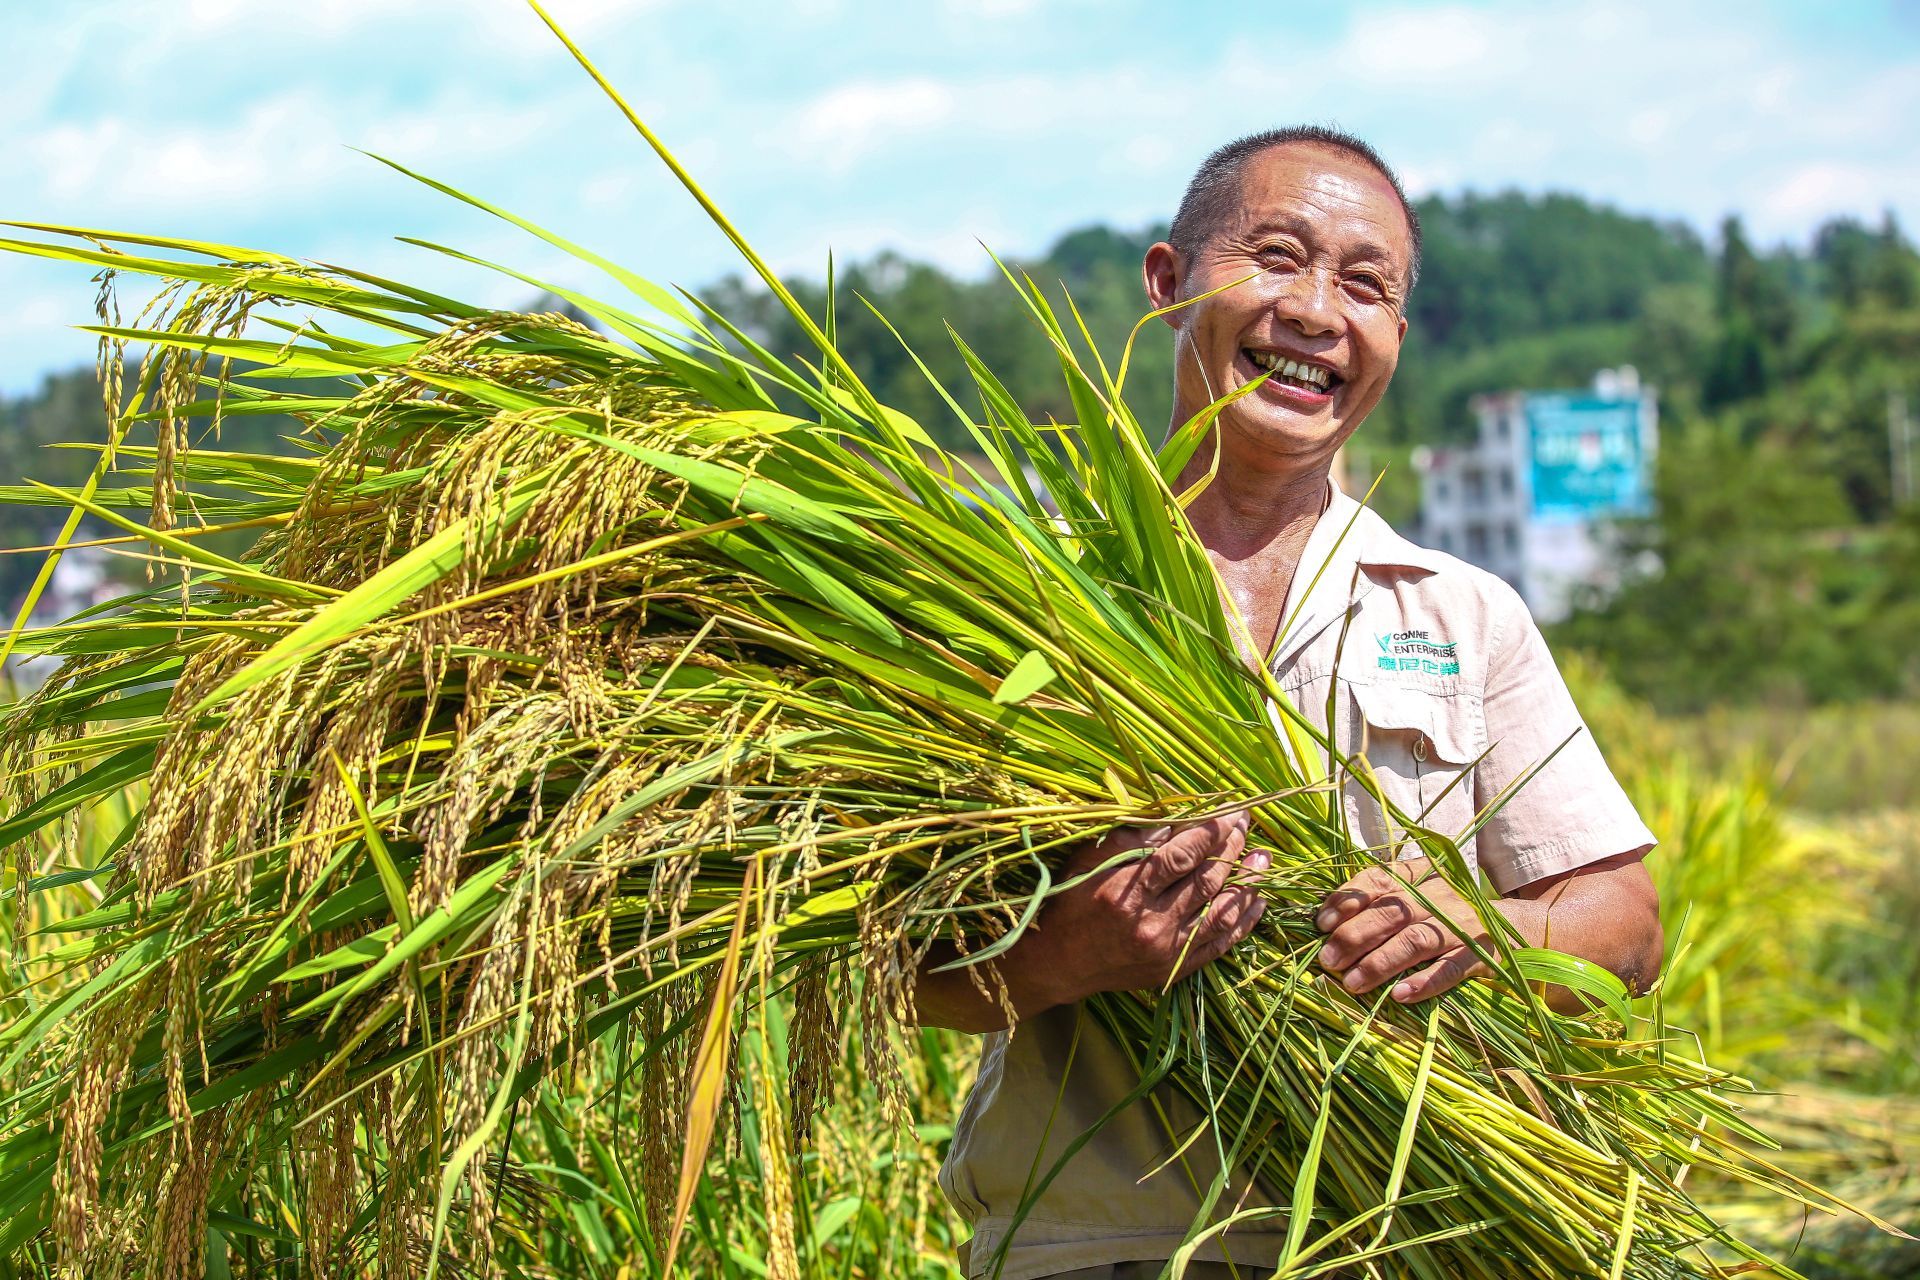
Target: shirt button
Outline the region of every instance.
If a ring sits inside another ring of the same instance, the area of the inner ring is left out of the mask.
[[[1416,761],[1425,762],[1428,755],[1428,743],[1425,735],[1416,735],[1413,745],[1413,756]]]

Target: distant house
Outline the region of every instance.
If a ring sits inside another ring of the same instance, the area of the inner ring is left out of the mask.
[[[49,626],[122,594],[126,587],[111,576],[109,553],[97,547],[75,547],[63,554],[47,587],[38,600],[28,625],[35,627]],[[11,682],[17,687],[28,688],[39,685],[52,670],[58,659],[29,659],[10,657],[0,673],[0,683]],[[0,628],[11,628],[22,600],[5,601],[5,616],[0,618]]]
[[[1422,484],[1417,540],[1496,573],[1518,590],[1537,619],[1550,622],[1564,617],[1580,589],[1612,587],[1611,522],[1619,517],[1651,514],[1652,463],[1657,449],[1657,405],[1654,390],[1640,386],[1636,370],[1629,366],[1598,373],[1590,390],[1513,392],[1477,397],[1472,403],[1479,435],[1471,446],[1417,449],[1413,460]]]

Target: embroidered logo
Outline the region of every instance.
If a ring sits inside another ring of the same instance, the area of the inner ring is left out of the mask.
[[[1460,671],[1456,642],[1437,640],[1425,629],[1375,634],[1380,651],[1376,665],[1384,671],[1414,672],[1430,675],[1457,675]]]

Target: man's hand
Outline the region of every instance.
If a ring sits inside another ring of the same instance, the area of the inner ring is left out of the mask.
[[[1090,872],[1129,850],[1151,849],[1145,856],[1096,873],[1049,898],[1026,934],[996,962],[1015,1012],[1023,1017],[1104,991],[1158,989],[1220,957],[1256,925],[1265,906],[1254,881],[1271,865],[1267,851],[1246,849],[1247,815],[1241,813],[1155,833],[1123,828],[1078,850],[1056,877],[1061,881]],[[923,972],[915,992],[921,1023],[971,1031],[994,1030],[1006,1024],[1005,1008],[980,993],[971,974],[956,970],[942,973]]]
[[[1422,857],[1367,869],[1327,896],[1316,920],[1317,927],[1330,935],[1318,956],[1320,966],[1340,976],[1343,988],[1356,995],[1372,991],[1396,976],[1407,974],[1389,993],[1395,1001],[1412,1002],[1428,999],[1488,970],[1460,937],[1462,931],[1484,949],[1491,943],[1474,908],[1433,871],[1429,860]],[[1417,885],[1419,896],[1408,890]]]
[[[1470,904],[1434,873],[1428,858],[1414,858],[1367,869],[1327,896],[1315,924],[1329,936],[1318,955],[1321,966],[1339,975],[1346,990],[1359,995],[1398,978],[1389,994],[1398,1002],[1427,1000],[1488,971],[1462,939],[1462,932],[1484,951],[1492,950],[1488,932]],[[1524,884],[1491,904],[1514,926],[1527,947],[1548,947],[1590,960],[1616,975],[1632,990],[1645,991],[1659,971],[1663,945],[1656,893],[1639,849]],[[1555,985],[1546,990],[1547,1003],[1563,1012],[1582,1013],[1587,1007],[1580,997]],[[1409,891],[1415,885],[1430,907]]]
[[[1008,953],[1023,967],[1046,976],[1056,1003],[1068,1003],[1102,991],[1158,989],[1220,957],[1255,926],[1265,906],[1252,880],[1269,869],[1270,854],[1246,848],[1248,818],[1243,811],[1170,832],[1117,831],[1076,853],[1060,878],[1084,874],[1130,850],[1152,848],[1146,857],[1097,874],[1048,900],[1033,929]]]

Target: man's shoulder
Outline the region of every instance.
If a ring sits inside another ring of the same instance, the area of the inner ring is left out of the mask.
[[[1421,545],[1394,530],[1385,520],[1369,510],[1362,514],[1366,532],[1360,557],[1361,569],[1376,583],[1431,598],[1435,607],[1454,611],[1470,611],[1497,616],[1504,622],[1516,612],[1526,614],[1525,604],[1515,587],[1498,574],[1446,552]]]
[[[1360,603],[1360,620],[1379,650],[1370,654],[1380,673],[1392,671],[1399,680],[1412,673],[1457,677],[1464,682],[1454,688],[1465,691],[1481,688],[1491,671],[1534,624],[1517,590],[1499,575],[1447,553],[1419,545],[1394,532],[1380,521],[1362,552],[1360,567],[1370,586]]]

